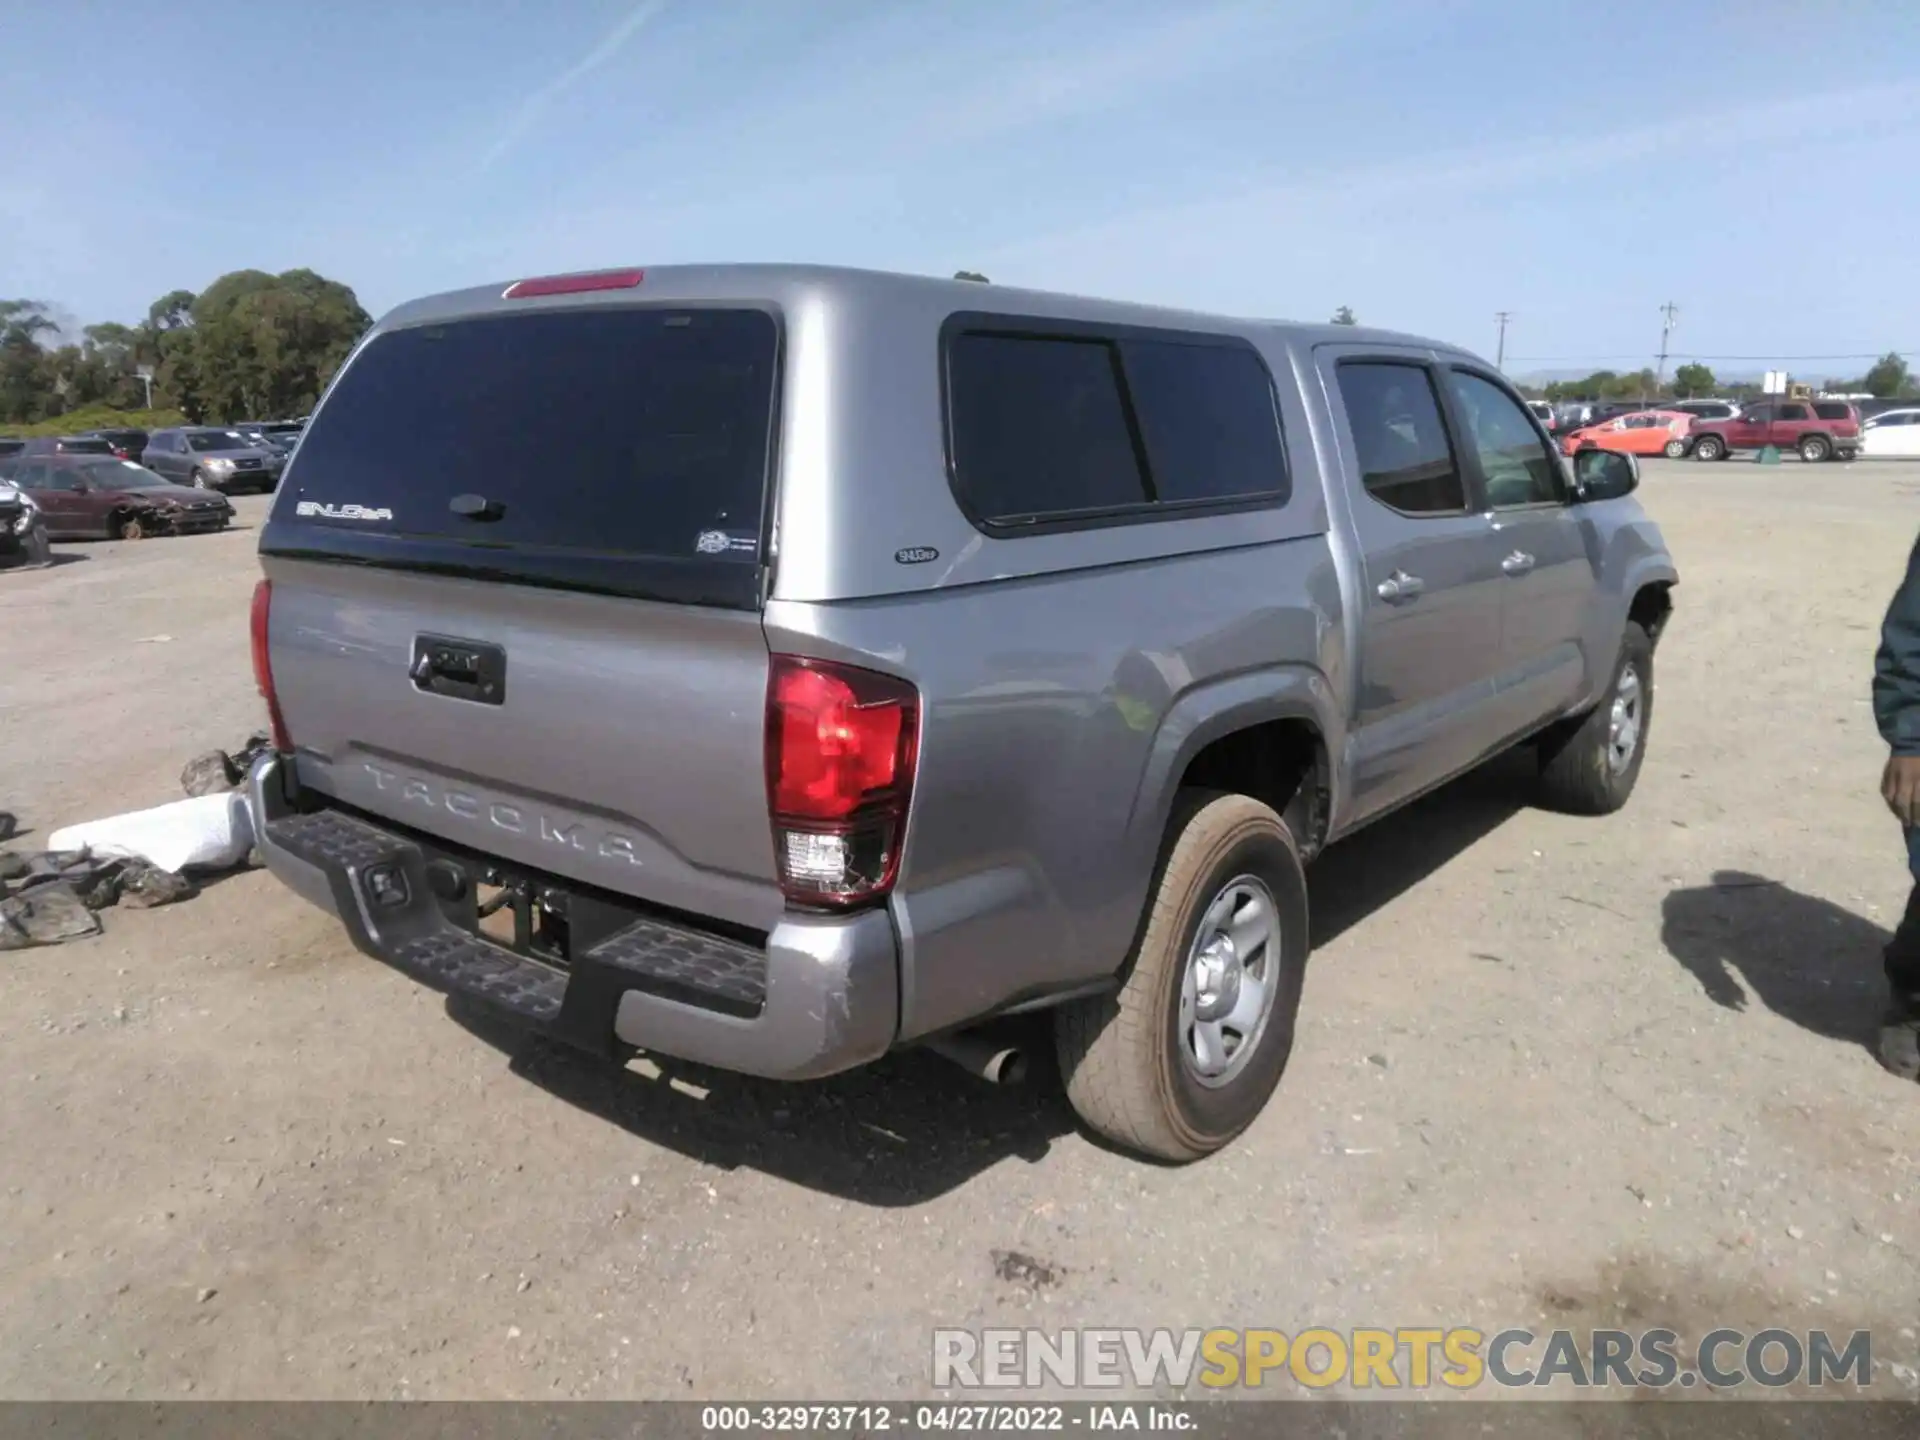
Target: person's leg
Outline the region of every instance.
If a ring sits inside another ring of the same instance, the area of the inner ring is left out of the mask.
[[[1906,836],[1910,872],[1914,880],[1902,917],[1884,952],[1884,965],[1890,992],[1890,1006],[1881,1028],[1879,1055],[1885,1068],[1908,1079],[1920,1079],[1920,829],[1908,829]]]

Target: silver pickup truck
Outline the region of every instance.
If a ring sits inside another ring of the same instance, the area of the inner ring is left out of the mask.
[[[358,948],[422,980],[610,1058],[642,1050],[767,1077],[814,1078],[924,1043],[997,1077],[1018,1060],[994,1040],[1000,1016],[1049,1009],[1066,1090],[1086,1123],[1121,1144],[1178,1161],[1216,1150],[1252,1121],[1276,1086],[1291,1046],[1308,942],[1308,862],[1325,847],[1501,751],[1532,745],[1546,804],[1601,815],[1627,800],[1642,762],[1653,700],[1652,659],[1678,577],[1625,456],[1591,452],[1570,471],[1522,400],[1489,365],[1448,345],[1364,329],[1238,320],[963,283],[800,267],[689,267],[544,277],[410,302],[381,320],[317,408],[262,533],[252,647],[277,746],[250,777],[265,864],[292,889],[340,917]]]

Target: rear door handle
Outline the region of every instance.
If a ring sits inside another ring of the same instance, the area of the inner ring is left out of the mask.
[[[1424,582],[1421,578],[1397,569],[1388,577],[1377,585],[1376,592],[1380,598],[1389,602],[1395,602],[1416,597],[1424,590]]]
[[[1502,571],[1511,576],[1519,576],[1530,572],[1536,562],[1533,556],[1516,550],[1501,562]]]

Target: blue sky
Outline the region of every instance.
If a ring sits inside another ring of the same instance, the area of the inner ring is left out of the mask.
[[[808,260],[937,273],[975,267],[998,281],[1251,314],[1320,319],[1346,303],[1364,320],[1494,350],[1494,311],[1513,311],[1508,368],[1643,363],[1657,346],[1662,301],[1681,305],[1674,350],[1773,359],[1913,347],[1920,366],[1920,184],[1920,6],[1905,0],[1699,5],[1237,0],[969,0],[519,0],[306,2],[17,0],[0,14],[0,52],[11,57],[0,165],[0,295],[46,299],[80,321],[137,318],[157,295],[239,268],[312,267],[352,285],[374,314],[415,294],[564,268],[717,260]],[[1796,363],[1796,373],[1859,373],[1865,362]]]

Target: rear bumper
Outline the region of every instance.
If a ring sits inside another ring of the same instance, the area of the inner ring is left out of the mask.
[[[358,949],[439,990],[460,993],[558,1041],[617,1056],[625,1046],[748,1074],[793,1081],[833,1074],[873,1060],[892,1047],[898,1021],[898,956],[893,927],[883,910],[848,916],[787,916],[758,948],[655,917],[642,918],[571,956],[565,970],[528,959],[454,922],[429,886],[427,848],[410,837],[342,811],[297,811],[289,797],[279,756],[258,760],[248,778],[259,849],[266,868],[298,895],[339,918]],[[368,877],[376,871],[385,882],[386,902],[377,902]]]

